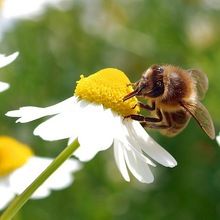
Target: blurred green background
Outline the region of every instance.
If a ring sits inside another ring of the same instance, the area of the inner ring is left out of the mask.
[[[5,92],[1,94],[1,104],[0,133],[12,136],[32,146],[37,154],[43,156],[55,156],[66,146],[66,141],[46,142],[32,135],[32,131],[39,121],[22,125],[14,123],[14,119],[4,117],[5,112],[25,105],[48,106],[63,100],[71,96],[81,73],[87,75],[106,67],[116,67],[126,72],[132,81],[138,80],[141,74],[146,68],[155,63],[168,63],[180,66],[184,68],[198,68],[207,73],[210,83],[209,89],[204,102],[214,120],[216,131],[220,130],[220,107],[219,103],[220,85],[220,9],[217,1],[193,0],[171,1],[163,0],[133,0],[129,1],[123,0],[80,0],[71,2],[65,11],[49,6],[42,15],[33,20],[19,20],[5,33],[0,45],[0,52],[8,54],[17,50],[21,53],[15,62],[1,70],[1,80],[11,83],[11,88]],[[152,184],[140,184],[134,177],[130,183],[125,182],[117,169],[111,149],[100,153],[91,161],[85,164],[83,169],[75,175],[75,181],[73,185],[65,190],[53,192],[51,196],[42,200],[30,200],[14,219],[30,220],[69,219],[85,220],[90,219],[117,220],[150,219],[154,220],[169,219],[185,220],[198,219],[220,219],[220,149],[215,141],[211,141],[192,119],[189,126],[175,138],[167,138],[154,131],[148,131],[157,141],[175,157],[178,162],[178,166],[172,169],[159,166],[153,169],[155,180]]]

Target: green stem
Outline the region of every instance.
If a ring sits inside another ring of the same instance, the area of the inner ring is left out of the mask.
[[[5,211],[0,218],[0,220],[9,220],[13,218],[16,214],[28,200],[35,191],[36,190],[44,183],[48,177],[52,174],[68,159],[79,146],[78,140],[77,139],[74,141],[63,150],[52,162],[33,182],[29,187],[27,187],[25,191],[17,197],[16,197]]]

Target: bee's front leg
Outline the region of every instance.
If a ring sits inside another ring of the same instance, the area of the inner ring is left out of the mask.
[[[129,86],[134,87],[135,85],[135,83],[128,83],[127,86],[128,88]]]
[[[138,84],[140,80],[139,81],[132,83],[128,83],[127,86],[132,86],[130,87],[135,88]]]
[[[152,106],[149,105],[141,102],[139,102],[132,107],[132,109],[134,109],[138,106],[143,109],[150,111],[154,111],[156,108],[155,102],[152,101]]]

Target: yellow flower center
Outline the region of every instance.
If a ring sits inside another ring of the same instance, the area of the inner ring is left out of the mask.
[[[130,82],[126,75],[121,71],[117,69],[112,68],[108,68],[99,71],[87,77],[81,76],[81,79],[77,83],[75,91],[75,95],[83,99],[93,103],[102,104],[104,107],[109,108],[123,116],[133,114],[137,114],[139,111],[139,106],[134,107],[137,103],[137,99],[134,97],[124,102],[122,100],[124,96],[133,91],[133,89],[128,85]]]
[[[2,176],[6,175],[10,173],[21,166],[26,163],[26,162],[33,154],[32,150],[26,145],[19,142],[12,138],[5,136],[0,136],[0,176]]]

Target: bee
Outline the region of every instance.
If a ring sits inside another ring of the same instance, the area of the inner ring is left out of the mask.
[[[171,137],[177,135],[185,128],[192,117],[196,120],[198,124],[211,139],[215,139],[215,131],[212,119],[208,111],[200,101],[204,98],[208,88],[208,78],[204,73],[198,70],[194,69],[185,70],[172,65],[153,65],[143,73],[141,79],[134,83],[130,83],[133,87],[134,91],[125,96],[122,101],[125,101],[135,96],[137,97],[141,97],[148,100],[147,104],[140,102],[138,104],[140,108],[150,111],[150,117],[146,117],[142,115],[129,115],[124,118],[130,118],[141,122],[141,124],[145,127],[157,129],[163,134]]]

